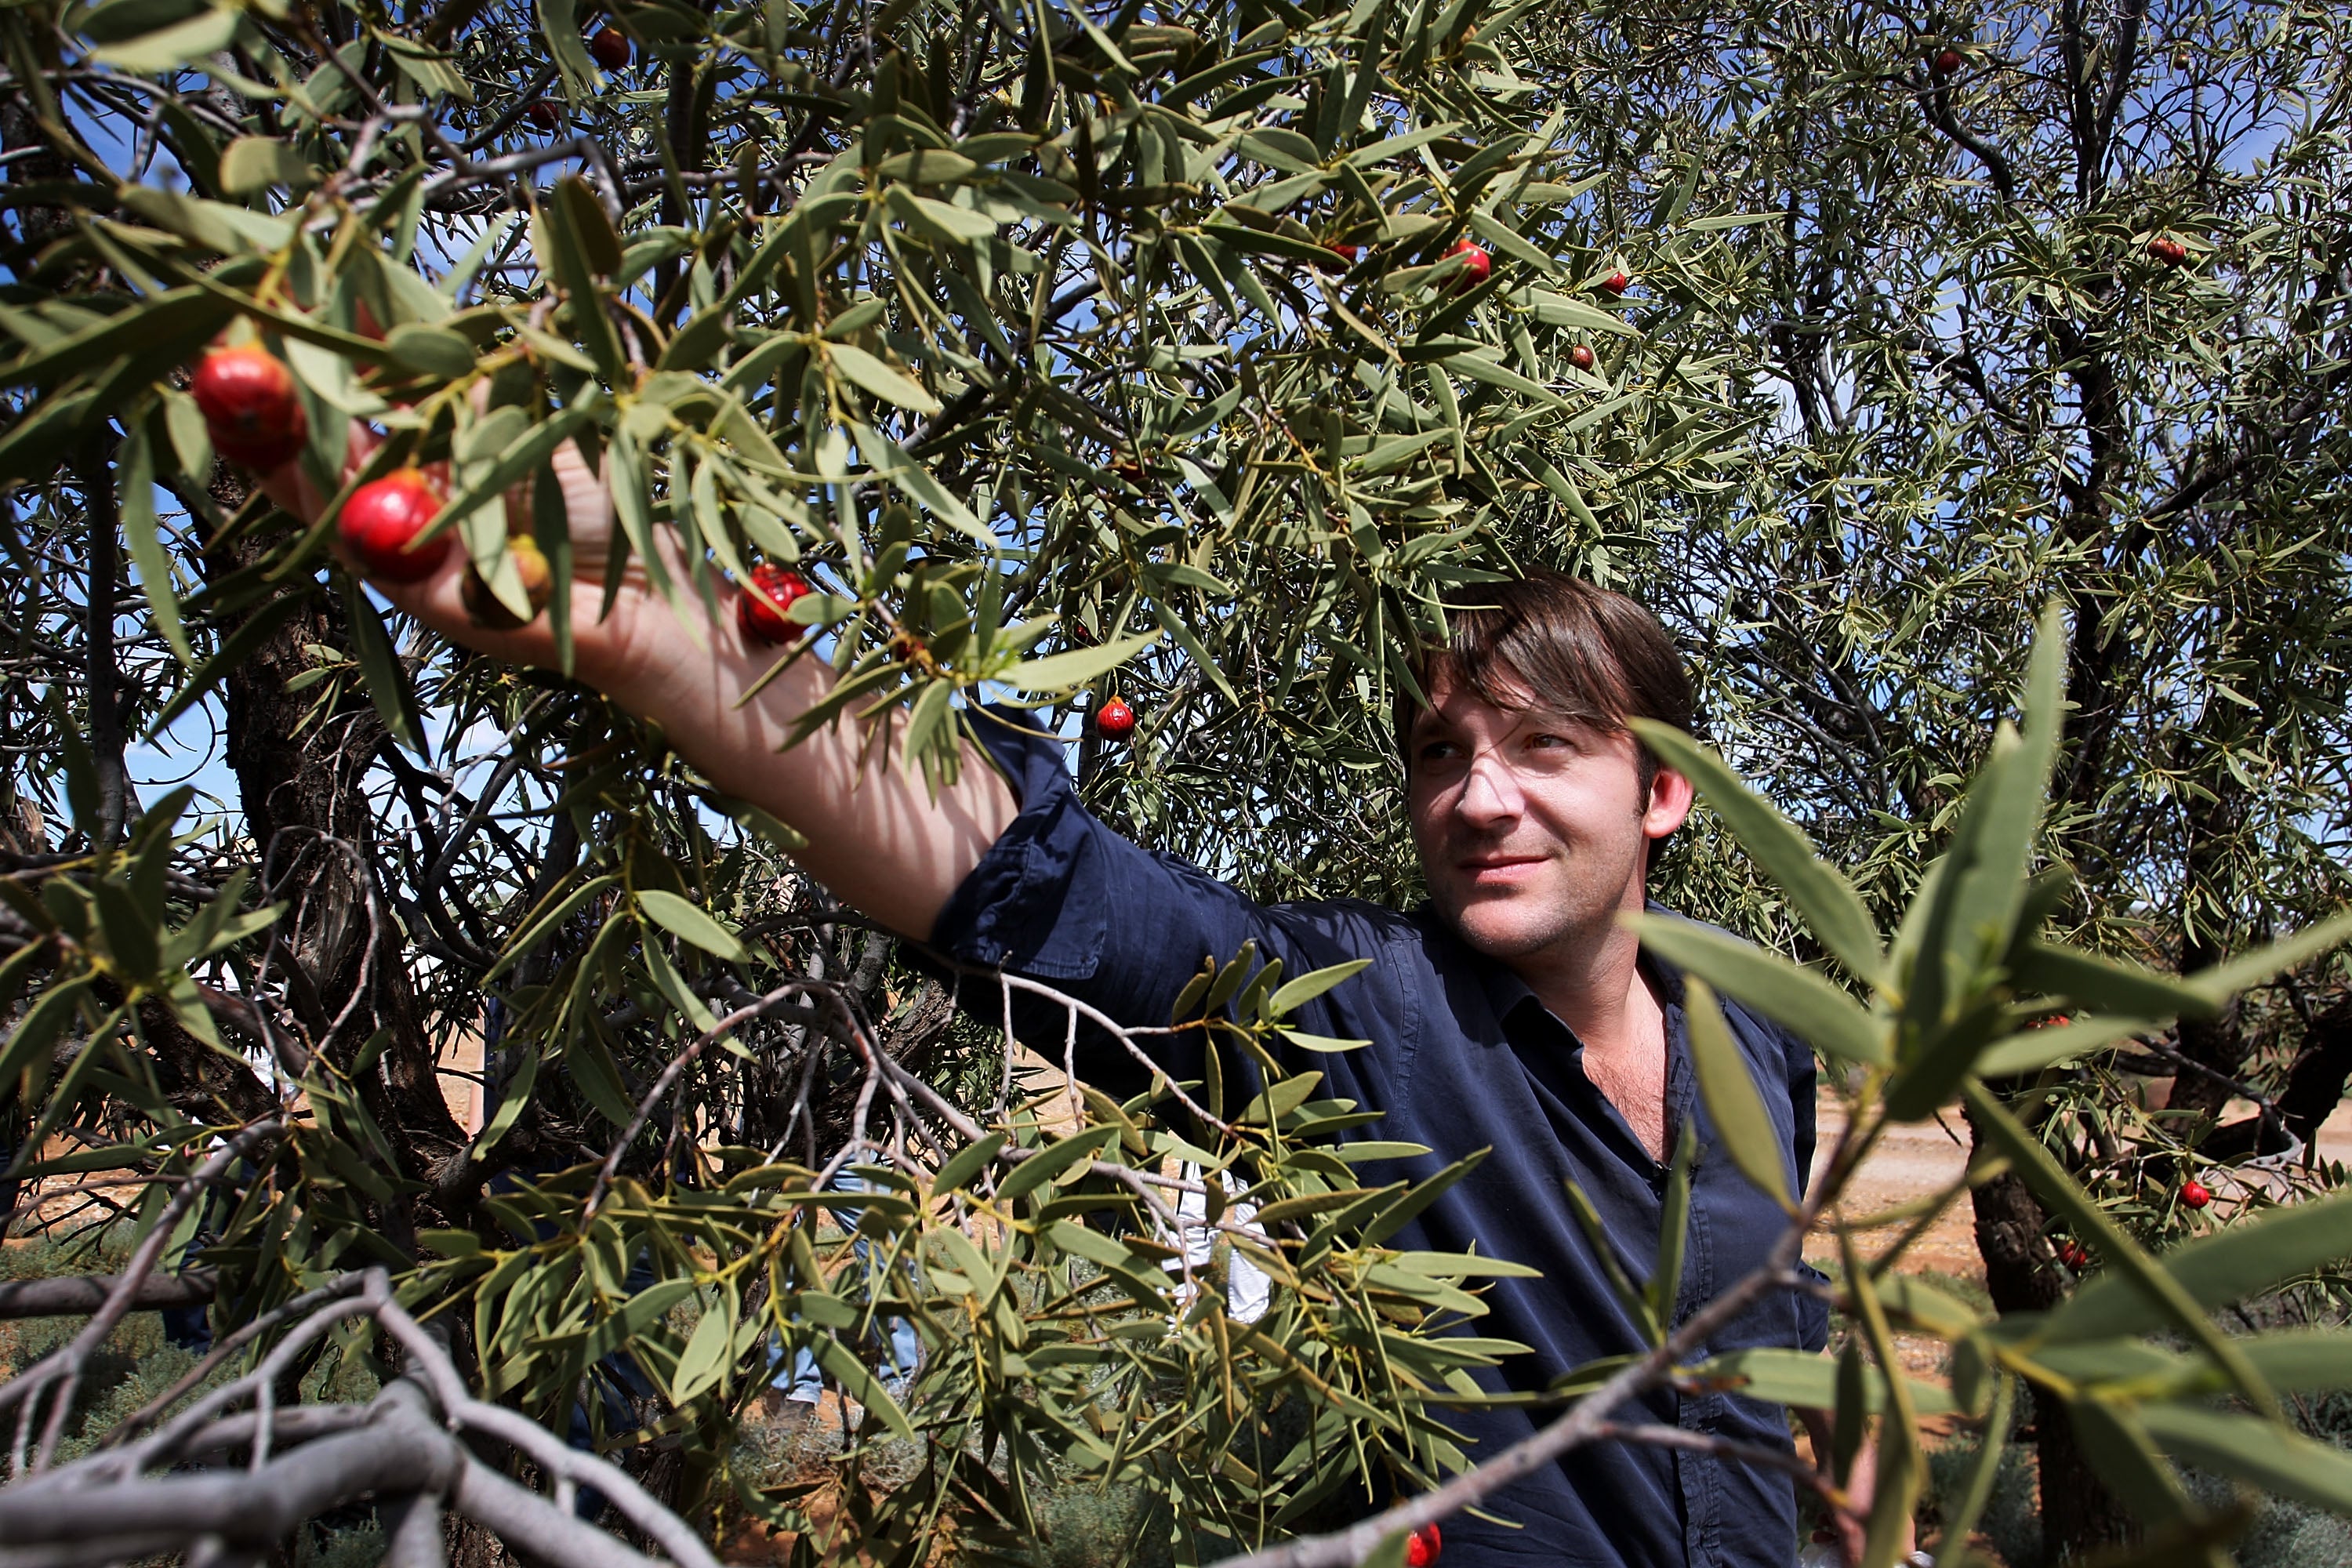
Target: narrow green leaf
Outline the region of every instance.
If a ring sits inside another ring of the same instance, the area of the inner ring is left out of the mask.
[[[1266,1002],[1264,1016],[1273,1019],[1282,1018],[1299,1006],[1332,989],[1370,965],[1371,959],[1349,961],[1299,975],[1283,984]]]
[[[874,395],[919,414],[936,414],[942,405],[919,383],[866,351],[848,344],[833,343],[825,346],[824,354],[830,365],[858,386]]]
[[[1731,1035],[1714,994],[1705,981],[1692,975],[1685,985],[1685,1015],[1692,1053],[1703,1100],[1724,1148],[1744,1176],[1788,1212],[1796,1212],[1783,1168],[1780,1146],[1748,1061]]]
[[[2288,1281],[2352,1257],[2352,1192],[2242,1216],[2228,1228],[2194,1240],[2164,1255],[2164,1271],[2198,1316],[2270,1290]],[[2045,1343],[2068,1344],[2149,1332],[2164,1326],[2169,1316],[2123,1276],[2107,1271],[2090,1281],[2049,1317],[2040,1336]]]
[[[1845,1060],[1883,1066],[1891,1060],[1884,1026],[1849,995],[1823,977],[1727,933],[1676,918],[1628,913],[1621,921],[1635,931],[1643,944],[1684,971],[1699,975],[1716,988],[1789,1028],[1808,1044]]]
[[[1017,690],[1039,693],[1056,693],[1076,689],[1124,663],[1157,642],[1160,634],[1156,632],[1119,639],[1092,647],[1076,648],[1024,662],[1012,664],[993,675]]]
[[[635,896],[639,909],[657,924],[693,945],[731,963],[749,963],[750,955],[738,937],[707,911],[683,897],[662,889],[639,889]]]
[[[1886,963],[1880,936],[1853,884],[1819,857],[1802,832],[1769,803],[1750,790],[1718,755],[1674,727],[1637,719],[1631,722],[1639,738],[1668,766],[1688,778],[1776,886],[1782,889],[1817,938],[1857,977],[1875,986],[1885,984]]]

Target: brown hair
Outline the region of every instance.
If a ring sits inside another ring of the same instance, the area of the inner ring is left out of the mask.
[[[1418,655],[1412,671],[1425,693],[1441,672],[1468,686],[1490,705],[1506,710],[1524,706],[1530,692],[1538,703],[1604,731],[1622,731],[1630,718],[1647,718],[1691,731],[1694,701],[1688,675],[1666,631],[1647,609],[1628,596],[1548,569],[1508,582],[1479,585],[1447,604],[1450,639]],[[1412,768],[1410,730],[1423,703],[1401,690],[1394,705],[1395,733],[1409,774]],[[1659,763],[1646,746],[1640,749],[1641,785],[1645,798]]]

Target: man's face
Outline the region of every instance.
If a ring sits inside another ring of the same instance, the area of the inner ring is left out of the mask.
[[[1648,845],[1678,827],[1689,810],[1692,789],[1681,776],[1661,768],[1644,799],[1636,742],[1625,730],[1607,733],[1540,707],[1497,708],[1441,669],[1433,688],[1433,707],[1419,715],[1408,737],[1409,801],[1413,833],[1433,899],[1474,949],[1504,961],[1575,956],[1609,933],[1617,910],[1641,908]]]

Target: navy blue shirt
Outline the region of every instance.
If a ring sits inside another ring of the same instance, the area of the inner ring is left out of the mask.
[[[975,726],[1022,803],[1018,816],[952,898],[934,931],[933,945],[957,958],[1040,979],[1137,1027],[1166,1025],[1178,994],[1207,956],[1226,962],[1251,942],[1291,975],[1362,957],[1373,965],[1299,1010],[1296,1028],[1371,1043],[1357,1051],[1315,1057],[1328,1093],[1386,1113],[1371,1135],[1427,1144],[1430,1154],[1381,1166],[1376,1180],[1416,1179],[1481,1148],[1492,1154],[1391,1240],[1394,1247],[1497,1256],[1541,1269],[1541,1278],[1493,1280],[1476,1332],[1518,1340],[1532,1350],[1480,1376],[1487,1388],[1540,1391],[1575,1365],[1648,1349],[1568,1209],[1563,1184],[1573,1179],[1591,1197],[1625,1272],[1646,1279],[1656,1254],[1666,1173],[1580,1068],[1581,1045],[1509,969],[1470,950],[1439,917],[1349,900],[1260,905],[1186,862],[1134,846],[1089,816],[1076,798],[1058,742],[983,715]],[[1798,1550],[1794,1490],[1788,1476],[1653,1446],[1591,1445],[1496,1494],[1485,1507],[1508,1526],[1465,1514],[1446,1521],[1446,1558],[1455,1567],[1790,1565]],[[1669,1142],[1696,1117],[1703,1150],[1694,1180],[1678,1321],[1765,1261],[1785,1219],[1718,1152],[1695,1084],[1676,973],[1643,955],[1665,1010]],[[1783,1030],[1727,1002],[1726,1012],[1777,1126],[1792,1188],[1803,1182],[1813,1145],[1813,1054]],[[1787,1451],[1791,1446],[1782,1408],[1730,1394],[1686,1395],[1662,1388],[1619,1413]],[[1769,1292],[1708,1344],[1712,1353],[1752,1346],[1822,1347],[1827,1309],[1808,1294]],[[1446,1411],[1475,1462],[1528,1435],[1558,1407]],[[1122,1050],[1098,1045],[1080,1070],[1101,1088],[1132,1082],[1139,1072]],[[1162,1058],[1172,1077],[1199,1077],[1198,1043]],[[1061,1040],[1061,1008],[1042,1037]]]

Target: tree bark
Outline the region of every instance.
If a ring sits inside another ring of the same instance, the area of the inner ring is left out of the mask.
[[[2138,1534],[2135,1521],[2085,1460],[2063,1401],[2036,1391],[2033,1397],[2045,1550],[2053,1556],[2082,1557],[2096,1547],[2129,1542]],[[2001,1314],[2048,1310],[2065,1297],[2065,1283],[2045,1230],[2047,1214],[2020,1177],[2008,1173],[1979,1186],[1973,1195],[1976,1241],[1986,1267],[1988,1289]],[[1972,1158],[1989,1157],[1982,1131],[1971,1115]]]
[[[115,637],[121,555],[110,436],[102,431],[91,437],[77,456],[73,477],[83,496],[89,535],[84,628],[87,738],[97,784],[98,822],[82,825],[97,846],[111,846],[120,840],[130,811],[124,721]]]
[[[346,1063],[382,1032],[389,1040],[358,1086],[398,1157],[404,1175],[432,1185],[440,1171],[468,1142],[439,1091],[436,1058],[404,960],[405,942],[374,868],[373,809],[364,790],[369,767],[386,736],[372,704],[352,694],[329,710],[310,717],[313,692],[289,692],[288,683],[310,666],[310,645],[347,650],[351,636],[339,601],[319,593],[228,675],[225,683],[226,750],[268,895],[291,901],[279,932],[294,1007],[312,1037],[310,1045]],[[248,535],[207,552],[207,574],[223,577],[263,558],[266,542]],[[216,480],[215,497],[233,510],[243,496]],[[405,1214],[384,1216],[401,1231],[412,1223]]]

